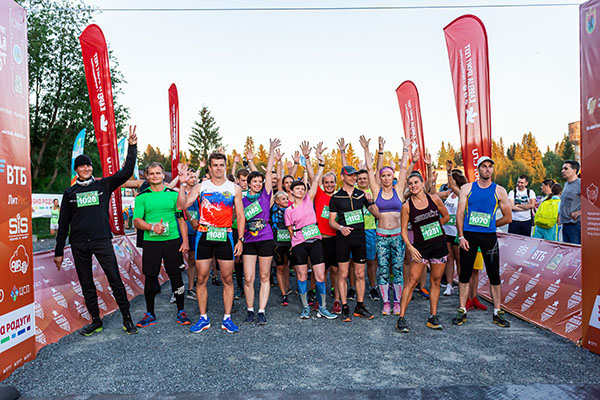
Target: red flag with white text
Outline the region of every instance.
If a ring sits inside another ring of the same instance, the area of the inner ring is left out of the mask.
[[[112,89],[109,64],[109,58],[105,38],[100,28],[96,24],[91,24],[83,32],[79,38],[82,52],[95,132],[102,166],[103,176],[106,177],[115,174],[119,169],[119,159],[117,145],[117,136],[114,112]],[[121,194],[119,189],[111,194],[109,214],[112,233],[120,235],[124,234]]]
[[[168,92],[169,102],[169,112],[170,134],[171,162],[171,166],[172,176],[176,176],[177,172],[177,168],[180,160],[179,149],[179,109],[178,94],[176,85],[172,84],[169,88]]]
[[[425,153],[425,148],[420,107],[419,97],[417,89],[415,85],[412,81],[404,81],[396,90],[396,91],[403,123],[405,135],[405,140],[411,141],[410,159],[417,149],[420,151],[420,158],[413,170],[420,172],[425,177],[427,172],[424,159]]]
[[[444,28],[444,32],[447,45],[456,103],[461,142],[462,157],[466,176],[472,182],[479,177],[476,168],[477,160],[483,156],[491,157],[491,132],[489,72],[487,34],[484,26],[480,19],[472,15],[465,15],[456,19]]]

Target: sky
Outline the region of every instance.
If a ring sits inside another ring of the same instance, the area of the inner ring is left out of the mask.
[[[200,8],[315,6],[351,6],[467,5],[457,9],[410,9],[406,10],[316,11],[143,12],[103,11],[93,20],[101,27],[127,82],[120,100],[131,112],[131,124],[136,123],[141,149],[152,143],[166,153],[169,149],[168,88],[174,82],[179,91],[181,149],[187,151],[191,127],[203,105],[208,107],[220,128],[227,151],[242,150],[246,135],[267,146],[269,138],[280,138],[286,156],[296,150],[301,140],[323,141],[330,151],[339,137],[344,137],[358,149],[358,137],[363,134],[374,139],[382,135],[387,141],[386,150],[401,153],[402,122],[394,89],[405,80],[412,80],[419,89],[425,144],[435,156],[442,141],[450,142],[458,149],[460,140],[447,51],[443,28],[461,14],[475,14],[487,28],[490,64],[492,137],[496,140],[503,138],[505,144],[520,141],[524,133],[532,131],[542,151],[558,142],[567,131],[568,123],[579,120],[579,69],[578,6],[489,8],[472,7],[478,4],[492,4],[488,1],[404,1],[342,0],[336,1],[284,0],[156,1],[84,0],[88,4],[102,8]],[[497,2],[493,4],[557,3],[553,0]]]

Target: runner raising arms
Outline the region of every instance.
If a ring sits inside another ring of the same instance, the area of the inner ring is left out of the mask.
[[[224,154],[218,153],[212,153],[208,160],[208,169],[210,178],[195,186],[189,193],[185,194],[185,190],[179,190],[178,207],[187,208],[198,199],[200,203],[200,212],[198,232],[196,236],[196,266],[198,274],[197,289],[198,304],[201,316],[197,323],[190,328],[191,333],[198,333],[210,327],[210,321],[207,314],[207,290],[206,286],[213,257],[217,259],[220,266],[223,289],[224,315],[221,328],[229,333],[239,332],[239,328],[234,324],[231,318],[231,311],[234,293],[232,278],[234,257],[242,253],[243,248],[245,221],[241,189],[236,185],[226,179],[226,158]],[[187,184],[189,177],[187,164],[179,164],[179,173],[181,185]],[[235,244],[231,228],[232,224],[234,204],[236,213],[239,239]]]

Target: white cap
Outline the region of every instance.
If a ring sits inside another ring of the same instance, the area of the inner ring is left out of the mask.
[[[484,156],[480,158],[479,158],[477,162],[477,168],[479,168],[482,163],[486,161],[488,161],[492,163],[492,165],[495,164],[493,160],[489,157],[488,156]]]

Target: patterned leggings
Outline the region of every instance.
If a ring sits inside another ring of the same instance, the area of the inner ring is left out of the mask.
[[[401,235],[393,236],[383,236],[377,235],[376,243],[378,264],[378,285],[384,285],[389,284],[390,268],[393,275],[393,284],[399,284],[403,286],[403,264],[405,253],[405,245],[402,239]]]

